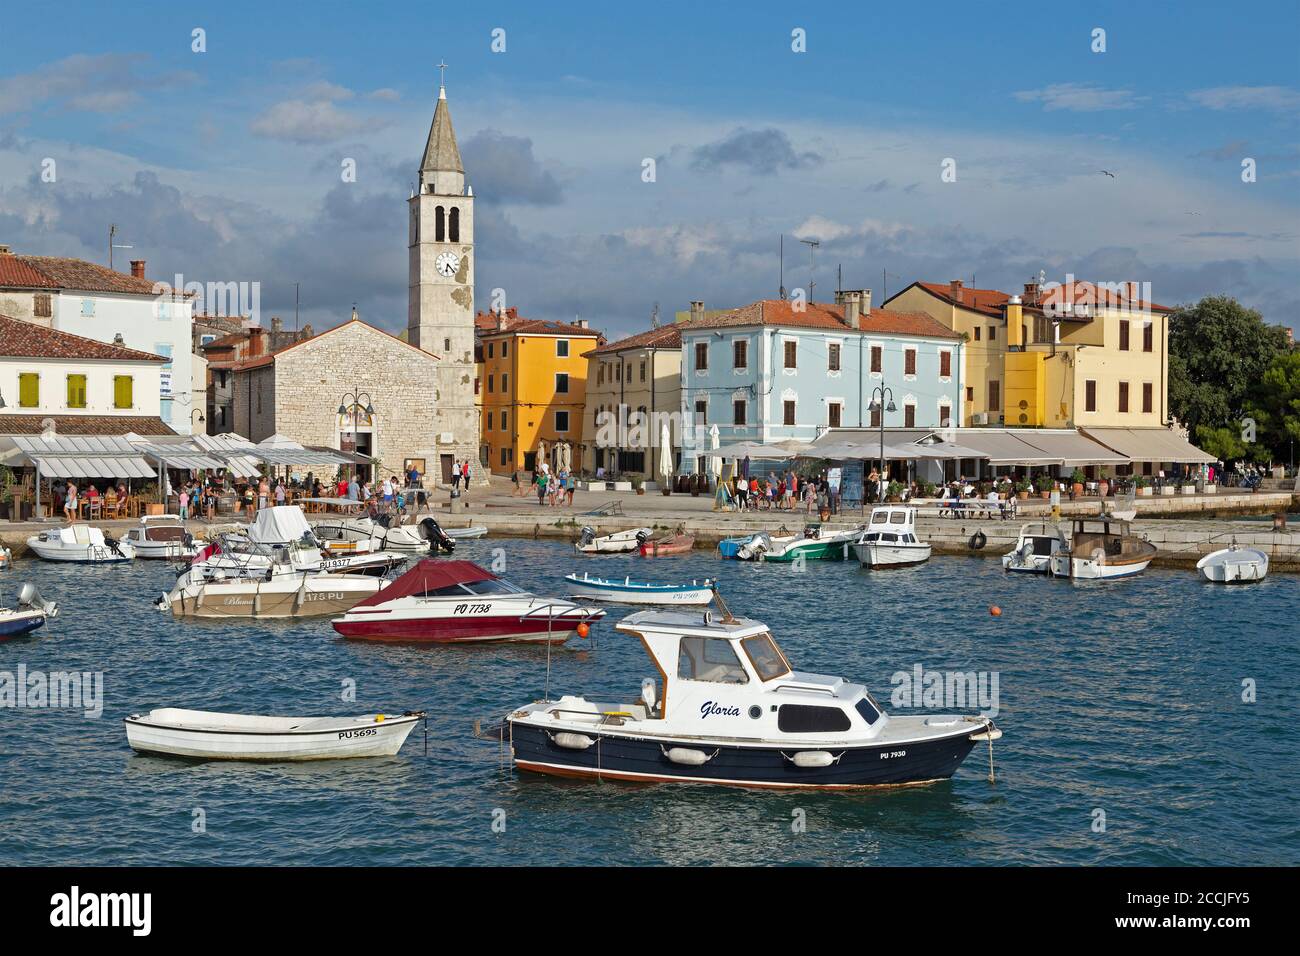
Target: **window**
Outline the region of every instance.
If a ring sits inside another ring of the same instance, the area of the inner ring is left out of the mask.
[[[599,362],[597,368],[597,373],[598,385],[603,385],[605,378],[605,362]]]
[[[882,412],[880,407],[877,406],[870,409],[870,425],[873,427],[879,427],[881,424],[881,420]]]
[[[965,400],[969,402],[974,402],[974,393],[973,386],[967,386],[965,390]]]
[[[694,637],[681,637],[679,645],[678,679],[737,684],[748,683],[748,677],[729,641],[714,638]]]
[[[694,406],[696,423],[703,425],[707,424],[707,400],[697,400]]]
[[[1127,352],[1130,348],[1130,322],[1127,320],[1120,320],[1119,325],[1119,349]]]
[[[500,451],[500,465],[503,467],[508,465],[508,455],[509,449],[503,447]]]
[[[95,301],[91,298],[83,298],[81,304],[81,315],[84,317],[93,317],[95,314]]]
[[[978,342],[981,341],[981,335],[982,331],[981,327],[976,326],[973,330],[974,336],[974,341]]]
[[[623,378],[622,376],[623,364],[621,358],[615,366],[616,376],[616,380],[621,382]]]
[[[644,383],[646,379],[647,364],[645,360],[640,361],[640,381]]]
[[[743,399],[733,401],[733,424],[739,426],[744,426],[746,423],[746,403]]]
[[[828,346],[828,371],[841,371],[841,345],[837,343],[830,343]]]
[[[805,733],[844,732],[850,729],[851,723],[847,713],[840,708],[808,705],[786,704],[779,707],[778,714],[778,729],[784,733]]]
[[[86,409],[86,374],[68,374],[67,379],[67,408]]]
[[[905,360],[904,375],[916,376],[916,362],[917,352],[912,347],[904,350]]]
[[[458,208],[454,207],[450,209],[449,220],[449,241],[454,242],[459,242],[459,212]]]
[[[1085,380],[1085,411],[1094,413],[1097,409],[1096,402],[1096,380]]]
[[[507,373],[502,373],[501,378],[501,391],[504,393],[509,391],[508,382],[509,377]]]
[[[508,427],[508,419],[507,412],[503,410],[500,413],[500,428],[502,431],[506,431]]]
[[[19,408],[35,408],[39,406],[39,373],[19,373]]]
[[[556,357],[569,357],[569,340],[565,339],[556,339]]]
[[[487,392],[491,394],[494,390],[494,375],[489,373],[487,380]]]
[[[1153,323],[1149,321],[1143,323],[1143,345],[1142,350],[1145,352],[1153,352]]]
[[[786,341],[784,344],[784,368],[793,369],[797,367],[797,343],[793,341]]]
[[[875,704],[874,700],[868,696],[859,700],[855,705],[855,709],[868,725],[873,725],[880,717],[882,712],[879,707]]]
[[[695,343],[695,370],[700,371],[708,370],[708,344],[705,342]]]
[[[1000,392],[1000,382],[996,380],[989,380],[988,387],[989,403],[988,408],[990,412],[1000,412],[1002,407]]]
[[[1125,413],[1129,411],[1129,382],[1120,382],[1118,386],[1118,412]]]
[[[443,349],[444,353],[449,353],[451,350],[451,342],[450,338],[444,338],[444,344]]]
[[[870,349],[870,371],[874,373],[880,373],[882,370],[882,347],[874,344]]]
[[[440,242],[445,241],[445,210],[443,206],[437,206],[435,209],[435,241]]]
[[[940,377],[948,378],[951,377],[951,367],[952,353],[948,351],[942,351],[939,353],[940,361]]]
[[[508,357],[508,341],[501,341],[501,357],[504,359]]]
[[[555,430],[559,433],[567,433],[569,429],[569,411],[565,410],[557,410],[555,413]]]
[[[118,409],[128,409],[133,407],[133,377],[126,375],[113,376],[114,390],[114,407]],[[261,396],[259,391],[258,396],[260,401]]]
[[[791,426],[795,425],[796,417],[796,402],[793,400],[787,400],[783,402],[783,409],[784,413],[783,424],[787,426]]]
[[[486,414],[486,419],[485,430],[493,430],[495,418],[494,414],[490,410]]]
[[[748,342],[744,340],[733,341],[733,369],[747,369],[747,350]]]
[[[996,341],[996,327],[990,326],[988,329],[988,341],[992,342]]]
[[[33,295],[33,313],[35,317],[52,317],[52,304],[51,295],[47,293],[38,293]]]
[[[569,373],[555,373],[555,391],[560,394],[567,394],[569,391]]]
[[[940,404],[938,409],[939,413],[939,425],[942,427],[952,424],[951,406],[947,404]]]
[[[1153,410],[1153,383],[1143,383],[1142,390],[1142,412],[1150,414]]]
[[[490,359],[494,357],[494,342],[489,342],[487,346],[487,357]]]
[[[743,639],[740,643],[761,681],[768,681],[784,675],[790,672],[790,667],[768,632]]]
[[[828,403],[828,426],[834,428],[841,427],[842,417],[842,404],[838,402]]]
[[[904,426],[908,428],[915,428],[916,420],[916,406],[913,404],[904,404]]]

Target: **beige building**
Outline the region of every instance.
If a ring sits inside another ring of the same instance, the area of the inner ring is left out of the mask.
[[[657,480],[661,432],[659,421],[651,419],[640,428],[633,427],[652,413],[669,413],[675,473],[680,469],[681,439],[678,420],[681,409],[681,325],[675,324],[649,330],[608,344],[586,354],[588,363],[583,468],[593,474],[602,467],[610,474],[638,475],[650,480]]]
[[[327,447],[377,457],[382,474],[400,474],[412,464],[433,480],[449,482],[454,455],[445,449],[451,444],[450,436],[440,434],[432,411],[436,406],[438,358],[356,318],[273,353],[247,360],[233,368],[233,398],[231,430],[257,442],[278,433],[307,446]]]
[[[1075,282],[1068,285],[1028,283],[1018,297],[987,289],[973,289],[956,280],[947,284],[915,282],[887,301],[887,308],[926,312],[966,337],[966,388],[960,425],[999,425],[1048,428],[1094,427],[1163,428],[1168,418],[1168,320],[1171,309],[1141,299],[1135,283],[1114,287]]]

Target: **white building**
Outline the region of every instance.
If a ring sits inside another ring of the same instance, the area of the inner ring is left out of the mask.
[[[0,315],[104,343],[163,357],[156,373],[157,392],[152,401],[138,394],[132,400],[140,407],[154,407],[154,414],[178,433],[189,434],[196,419],[194,385],[192,362],[192,302],[185,294],[144,278],[144,260],[132,261],[129,275],[86,261],[60,257],[17,255],[0,245]]]
[[[143,435],[170,434],[173,430],[160,418],[160,380],[165,358],[0,315],[0,436],[40,434],[51,422],[59,435],[121,435],[131,432]]]

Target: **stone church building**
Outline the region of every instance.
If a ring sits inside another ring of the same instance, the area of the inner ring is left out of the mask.
[[[380,459],[383,474],[399,474],[412,463],[432,481],[449,482],[453,461],[471,462],[476,483],[487,483],[487,469],[479,465],[479,417],[475,402],[475,368],[473,198],[458,151],[444,88],[441,88],[419,172],[419,190],[409,198],[409,296],[406,342],[358,319],[354,310],[352,320],[289,347],[239,363],[233,369],[233,404],[228,429],[258,442],[278,432],[299,443],[354,451]],[[361,411],[353,407],[359,392]]]

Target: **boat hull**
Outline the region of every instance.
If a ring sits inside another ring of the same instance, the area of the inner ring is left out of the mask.
[[[258,733],[185,728],[147,723],[142,720],[128,718],[125,722],[128,742],[132,749],[141,753],[209,760],[268,761],[293,761],[388,756],[396,754],[418,721],[416,717],[393,717],[382,722],[348,729],[334,728],[310,733]]]
[[[764,562],[790,563],[799,560],[844,560],[852,543],[846,541],[835,541],[820,541],[794,545],[777,554],[763,553],[760,558]]]
[[[39,628],[45,624],[47,615],[43,611],[37,610],[27,611],[6,611],[0,612],[0,642],[25,635]]]
[[[323,575],[306,577],[296,582],[235,580],[177,587],[166,597],[173,616],[205,618],[283,618],[312,617],[345,613],[360,601],[379,591],[387,583],[380,578],[358,575],[344,575],[345,580]]]
[[[694,549],[694,536],[675,536],[669,539],[647,541],[641,544],[639,550],[642,557],[649,557],[671,556],[689,553]]]
[[[672,605],[683,606],[706,605],[713,599],[712,587],[690,586],[675,587],[667,586],[646,586],[624,585],[617,582],[586,581],[569,577],[567,581],[571,592],[574,596],[595,601],[637,605]]]
[[[582,751],[559,746],[545,728],[521,720],[508,720],[509,737],[516,766],[522,770],[558,776],[645,782],[675,782],[786,789],[848,789],[922,784],[950,778],[975,745],[972,727],[947,736],[916,742],[841,747],[833,745],[739,745],[715,741],[660,738],[584,730],[582,734],[597,741]],[[840,758],[826,767],[797,767],[789,757],[800,750],[826,750]],[[702,765],[694,766],[671,761],[664,751],[683,746],[712,754]]]
[[[1051,572],[1055,577],[1079,580],[1112,580],[1135,576],[1145,571],[1154,556],[1147,556],[1133,560],[1105,563],[1088,558],[1078,558],[1065,554],[1053,557]]]
[[[463,644],[515,643],[544,644],[548,642],[561,645],[573,635],[581,621],[556,619],[548,633],[546,619],[537,617],[527,618],[518,615],[483,617],[398,617],[394,615],[366,617],[354,612],[351,616],[333,622],[334,629],[347,639],[399,643]]]
[[[1264,579],[1268,572],[1269,559],[1264,552],[1253,549],[1225,549],[1202,558],[1197,565],[1198,570],[1205,580],[1215,583],[1252,583]]]
[[[881,570],[918,565],[929,560],[932,549],[929,544],[902,545],[898,544],[880,544],[869,542],[853,544],[853,553],[862,566],[874,570]]]

